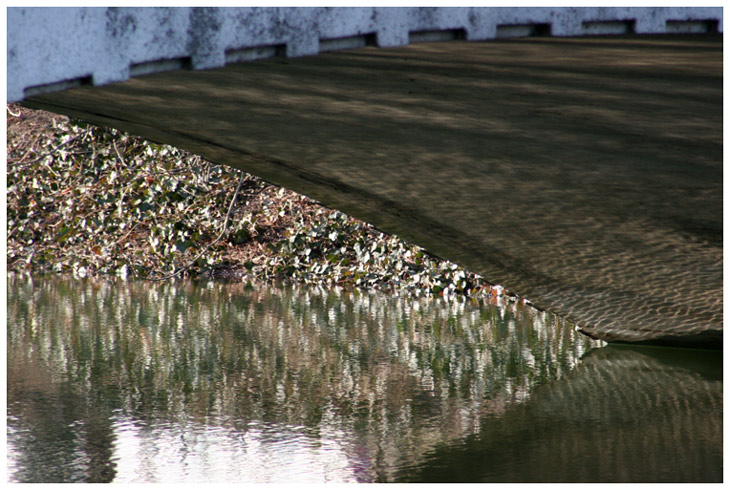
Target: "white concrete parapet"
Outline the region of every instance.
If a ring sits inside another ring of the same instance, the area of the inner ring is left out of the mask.
[[[365,46],[392,47],[418,42],[460,39],[471,41],[540,35],[563,36],[723,32],[722,7],[665,7],[637,8],[631,7],[543,8],[498,7],[316,8],[191,8],[112,8],[90,7],[54,8],[17,8],[7,9],[7,102],[21,101],[28,96],[61,90],[83,84],[103,85],[150,73],[182,68],[201,69],[221,67],[226,64],[278,56],[296,57]]]

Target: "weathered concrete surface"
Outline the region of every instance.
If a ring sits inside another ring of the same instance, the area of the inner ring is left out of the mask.
[[[606,340],[720,348],[722,339],[722,38],[717,35],[523,40],[424,44],[386,50],[371,48],[289,60],[276,59],[229,66],[223,69],[161,73],[103,87],[86,87],[27,99],[27,105],[79,117],[188,149],[211,160],[237,167],[298,191],[407,238],[531,299],[535,305],[566,315],[589,334]]]
[[[602,34],[654,34],[688,32],[723,32],[722,7],[659,7],[645,8],[623,7],[551,8],[486,7],[428,8],[250,8],[9,8],[7,12],[8,39],[7,54],[8,81],[7,86],[8,102],[14,102],[35,94],[63,89],[81,84],[102,85],[126,80],[134,76],[186,67],[198,70],[221,67],[228,63],[276,56],[299,57],[333,50],[371,45],[394,47],[425,40],[446,40],[454,37],[474,41],[530,35],[575,36]]]

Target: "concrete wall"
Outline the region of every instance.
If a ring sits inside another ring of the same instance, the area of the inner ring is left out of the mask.
[[[203,69],[221,67],[225,64],[277,56],[293,57],[314,55],[322,52],[373,45],[383,48],[401,46],[416,42],[461,39],[472,41],[535,35],[570,36],[596,35],[723,32],[722,7],[702,7],[635,8],[629,7],[543,8],[195,8],[7,8],[7,102],[20,101],[27,97],[86,84],[103,85],[150,73],[182,68]]]

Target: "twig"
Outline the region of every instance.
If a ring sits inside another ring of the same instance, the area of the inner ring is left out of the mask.
[[[64,142],[53,148],[49,151],[42,154],[38,157],[33,160],[25,162],[21,160],[14,162],[7,162],[8,165],[17,166],[25,166],[33,164],[44,159],[45,157],[50,156],[57,152],[58,150],[79,138],[82,135],[78,135]],[[22,157],[25,158],[25,155]]]
[[[112,142],[113,148],[119,160],[125,168],[127,165],[124,159],[120,153],[117,147],[116,142],[114,139]]]
[[[135,223],[127,233],[122,237],[115,240],[114,244],[120,243],[121,242],[125,240],[136,228],[139,223]]]
[[[191,267],[214,245],[222,238],[227,231],[229,219],[236,201],[241,187],[247,175],[247,174],[241,171],[241,176],[238,184],[230,203],[225,219],[223,229],[217,238],[206,246],[188,265],[169,274],[159,278],[149,278],[149,280],[156,281],[169,279],[178,275]]]

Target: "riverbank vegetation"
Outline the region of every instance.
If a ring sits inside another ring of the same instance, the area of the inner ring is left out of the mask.
[[[98,127],[49,113],[11,104],[7,108],[7,266],[9,271],[72,273],[78,277],[105,275],[157,280],[178,276],[219,278],[241,281],[284,281],[409,292],[414,294],[488,296],[502,295],[502,289],[452,263],[431,256],[423,249],[310,199],[227,166],[218,165],[171,146],[155,144],[114,129]]]

